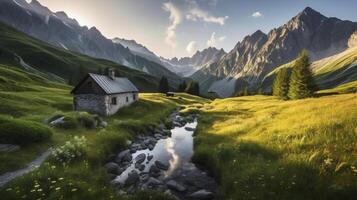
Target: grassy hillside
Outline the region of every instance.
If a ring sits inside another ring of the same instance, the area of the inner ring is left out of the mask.
[[[321,90],[317,93],[322,94],[339,94],[354,93],[352,92],[356,93],[357,91],[357,81],[353,81],[348,83],[340,85],[338,87],[330,89],[322,90]]]
[[[157,91],[158,79],[140,71],[133,70],[110,61],[92,58],[87,56],[57,48],[55,47],[33,38],[6,25],[0,23],[0,63],[18,67],[25,69],[30,72],[35,73],[48,79],[59,82],[68,83],[68,79],[77,79],[83,73],[92,72],[97,73],[101,69],[103,70],[107,67],[112,67],[118,70],[121,76],[127,77],[137,85],[141,91]],[[177,85],[178,80],[172,80],[172,84]],[[83,68],[82,72],[79,68]]]
[[[184,94],[178,94],[174,97],[168,98],[160,94],[140,94],[140,100],[129,107],[122,109],[117,115],[103,118],[109,123],[108,127],[104,129],[89,129],[80,125],[77,116],[91,117],[84,113],[72,112],[72,98],[69,93],[71,88],[65,85],[49,81],[37,75],[18,68],[0,65],[0,120],[15,118],[19,120],[24,120],[28,123],[36,122],[48,127],[46,122],[54,116],[63,115],[73,119],[75,124],[66,129],[56,128],[51,128],[53,134],[50,140],[39,143],[22,146],[20,150],[13,152],[0,152],[0,174],[21,168],[50,147],[60,147],[68,141],[73,141],[75,136],[80,137],[84,136],[86,141],[83,148],[82,157],[77,158],[73,163],[64,166],[52,157],[48,160],[37,170],[32,173],[16,179],[0,190],[1,199],[112,199],[116,196],[116,192],[105,172],[103,166],[110,153],[125,148],[127,140],[132,139],[135,135],[134,130],[143,129],[164,122],[167,117],[177,106],[207,103],[205,99]],[[142,192],[131,198],[123,197],[118,197],[115,199],[170,199],[167,195],[148,192]]]
[[[219,180],[222,199],[354,199],[357,194],[357,159],[356,155],[357,137],[357,98],[356,94],[339,95],[293,101],[282,101],[273,97],[261,96],[240,97],[221,100],[216,100],[200,109],[201,115],[195,141],[195,152],[194,161],[209,169]]]
[[[320,89],[330,89],[349,82],[357,80],[357,47],[354,47],[336,55],[320,60],[313,62],[311,65],[315,78],[317,84]],[[293,61],[278,67],[264,77],[261,86],[265,92],[270,91],[276,73],[282,68],[292,68],[295,61]]]

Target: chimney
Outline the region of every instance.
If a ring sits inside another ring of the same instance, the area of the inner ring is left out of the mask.
[[[111,69],[108,69],[108,75],[113,81],[115,78],[115,70],[113,68],[109,68]]]

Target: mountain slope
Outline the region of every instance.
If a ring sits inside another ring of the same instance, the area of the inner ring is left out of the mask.
[[[316,83],[320,89],[329,89],[334,88],[340,85],[357,80],[357,45],[344,51],[340,53],[311,63],[311,67],[314,74],[315,79]],[[273,81],[277,72],[282,68],[290,68],[294,66],[295,59],[292,61],[276,68],[264,77],[261,84],[262,91],[266,93],[271,93],[271,89]]]
[[[129,49],[122,46],[105,37],[94,27],[89,29],[85,26],[81,27],[75,19],[71,19],[63,12],[58,12],[54,13],[47,8],[41,5],[38,1],[34,0],[30,3],[28,3],[24,0],[2,0],[0,3],[0,21],[1,21],[11,26],[36,38],[58,47],[94,57],[110,60],[134,69],[140,70],[157,77],[161,77],[163,75],[168,76],[173,79],[177,79],[178,77],[164,67],[157,63],[155,63],[132,53]]]
[[[16,29],[0,23],[0,63],[18,67],[25,69],[30,72],[35,73],[43,77],[59,82],[66,83],[73,78],[78,78],[81,67],[83,72],[96,72],[107,67],[112,67],[119,71],[120,75],[127,77],[137,85],[141,91],[156,91],[158,82],[157,78],[142,72],[128,68],[107,60],[93,58],[73,52],[61,49],[45,43],[16,30]]]
[[[251,35],[246,37],[234,47],[235,48],[218,61],[202,68],[198,74],[195,74],[191,77],[201,82],[200,78],[207,79],[201,74],[209,74],[217,79],[222,79],[228,77],[234,78],[241,82],[248,84],[252,88],[257,87],[264,76],[276,67],[294,60],[300,52],[304,49],[308,50],[313,61],[344,51],[347,47],[348,40],[352,33],[357,30],[357,23],[349,21],[345,21],[335,18],[329,18],[308,7],[284,25],[265,34],[259,30]]]

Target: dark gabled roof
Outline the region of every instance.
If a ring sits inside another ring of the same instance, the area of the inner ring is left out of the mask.
[[[90,77],[97,83],[99,87],[101,87],[106,94],[115,94],[122,93],[135,92],[139,92],[139,91],[133,83],[126,78],[120,78],[116,77],[113,79],[107,76],[90,73],[72,90],[71,94],[72,93],[76,93],[75,92],[80,85],[89,77]]]

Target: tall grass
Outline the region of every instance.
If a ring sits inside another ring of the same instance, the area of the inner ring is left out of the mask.
[[[357,137],[357,99],[356,94],[341,95],[293,101],[281,101],[272,97],[258,96],[234,98],[222,100],[217,100],[201,109],[201,113],[196,140],[195,153],[193,160],[197,163],[206,167],[217,177],[221,184],[220,191],[225,199],[353,199],[357,194],[357,159],[356,155]]]

